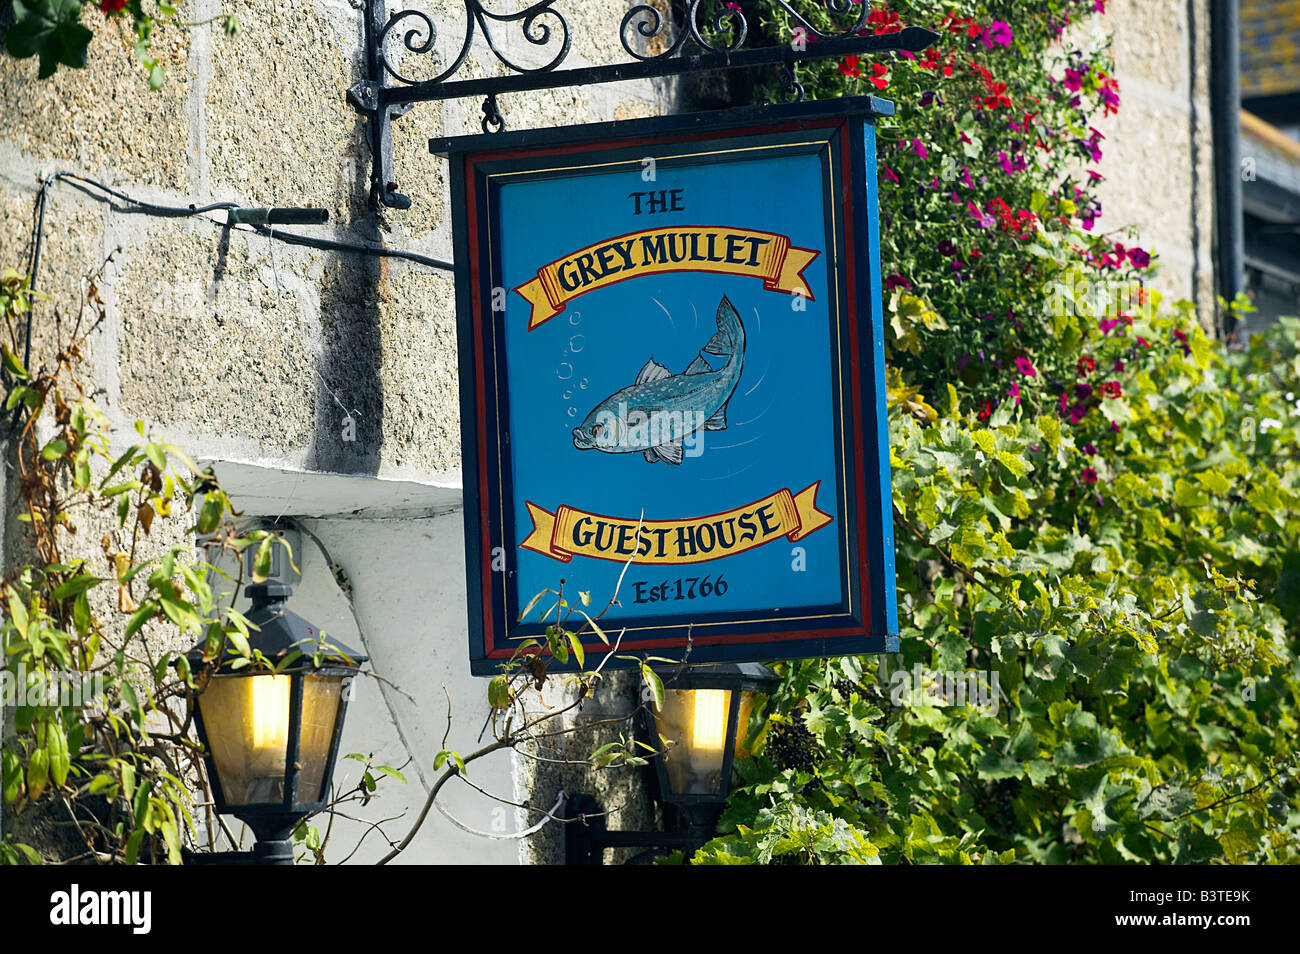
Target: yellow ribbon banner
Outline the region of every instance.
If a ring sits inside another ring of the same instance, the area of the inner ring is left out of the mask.
[[[590,291],[643,275],[668,272],[701,271],[760,278],[767,290],[799,295],[813,300],[811,289],[801,274],[820,252],[792,246],[788,237],[774,233],[727,227],[682,226],[647,229],[594,244],[538,269],[537,277],[514,289],[531,304],[530,331],[561,312],[571,300]]]
[[[785,488],[753,503],[719,514],[676,520],[649,521],[592,514],[562,504],[554,514],[526,500],[534,528],[520,546],[563,562],[569,562],[574,554],[605,560],[643,564],[687,564],[705,562],[744,552],[783,537],[794,543],[833,521],[832,516],[816,508],[815,497],[820,480],[794,495]]]

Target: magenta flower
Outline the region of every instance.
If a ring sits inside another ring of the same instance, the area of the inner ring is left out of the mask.
[[[911,286],[909,281],[899,273],[895,273],[888,276],[886,280],[886,289],[891,290],[898,288],[910,289]]]
[[[1150,256],[1148,252],[1140,248],[1135,247],[1128,250],[1128,258],[1135,268],[1147,268],[1150,264]]]
[[[896,174],[889,166],[882,164],[882,169],[885,177],[896,184],[900,183],[900,179]]]
[[[1036,369],[1029,359],[1017,356],[1015,360],[1016,367],[1022,374],[1028,377],[1036,377],[1037,373]]]
[[[1108,335],[1119,323],[1117,318],[1104,318],[1100,320],[1099,325],[1100,329],[1104,335]]]
[[[1004,21],[993,21],[982,38],[985,46],[990,49],[996,44],[1005,47],[1009,46],[1013,39],[1013,33],[1008,23]]]
[[[1082,451],[1089,456],[1095,456],[1098,452],[1096,447],[1092,442],[1088,442],[1083,445]]]
[[[928,159],[928,152],[925,146],[919,139],[913,138],[911,141],[912,150],[921,159]]]
[[[1085,467],[1081,473],[1082,479],[1089,484],[1095,484],[1098,479],[1097,471],[1091,467]]]
[[[1011,175],[1023,171],[1028,167],[1025,158],[1021,155],[1008,156],[1007,152],[1001,151],[998,154],[997,164],[1001,167],[1006,174]]]
[[[1021,392],[1018,383],[1013,381],[1008,391],[1009,396],[1019,405]]]

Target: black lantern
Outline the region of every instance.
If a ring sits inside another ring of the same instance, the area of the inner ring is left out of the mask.
[[[249,646],[277,666],[296,652],[301,653],[275,673],[249,665],[237,670],[230,665],[241,656],[228,656],[211,675],[197,699],[195,715],[216,812],[235,815],[250,827],[257,839],[252,860],[258,864],[293,864],[291,833],[300,819],[326,807],[347,704],[349,682],[367,658],[342,645],[321,643],[319,628],[286,608],[285,602],[292,592],[290,585],[272,581],[246,587],[252,605],[246,619],[256,628],[250,635]],[[188,653],[195,679],[203,679],[203,644]]]
[[[654,762],[658,797],[665,810],[665,824],[671,830],[660,833],[607,831],[599,804],[589,795],[574,795],[568,799],[567,818],[577,820],[566,826],[566,864],[600,864],[605,847],[679,848],[689,853],[711,838],[730,792],[734,759],[748,754],[746,733],[752,712],[766,704],[766,698],[781,681],[769,668],[757,663],[687,666],[665,682],[664,705],[657,715],[646,706],[644,727],[651,745],[659,750]]]

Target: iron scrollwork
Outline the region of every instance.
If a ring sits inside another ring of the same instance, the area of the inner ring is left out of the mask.
[[[744,7],[721,0],[649,0],[631,5],[619,23],[619,40],[630,61],[612,65],[562,68],[572,49],[573,29],[558,8],[559,0],[533,0],[514,12],[500,13],[486,7],[487,0],[463,0],[464,26],[459,45],[444,66],[438,63],[439,24],[423,10],[405,8],[387,17],[384,0],[366,0],[366,78],[348,91],[351,103],[370,118],[370,137],[376,165],[373,177],[376,202],[403,208],[411,201],[395,191],[388,123],[416,102],[464,97],[484,97],[482,127],[485,133],[505,128],[496,97],[501,93],[670,76],[689,72],[752,66],[778,66],[787,98],[802,99],[804,93],[795,69],[800,60],[895,50],[922,51],[938,37],[930,31],[913,27],[878,36],[866,25],[871,5],[861,0],[807,0],[802,7],[820,6],[829,16],[834,32],[818,29],[799,9],[798,0],[773,0],[790,18],[796,34],[790,44],[746,49],[751,32]],[[458,78],[479,35],[497,62],[508,69],[505,76]],[[517,31],[525,43],[544,52],[544,61],[529,66],[505,41]],[[428,57],[441,67],[431,78],[413,77],[406,58]],[[389,58],[389,44],[401,59]]]
[[[539,0],[512,14],[499,14],[485,8],[481,0],[463,0],[465,11],[465,31],[458,51],[450,65],[432,78],[421,80],[407,76],[397,70],[384,52],[390,35],[403,21],[416,21],[402,35],[402,43],[406,51],[419,55],[433,53],[438,36],[437,26],[427,13],[414,9],[406,9],[393,14],[380,33],[377,42],[379,63],[388,76],[402,84],[439,84],[454,75],[465,63],[477,34],[481,33],[485,42],[498,61],[516,73],[539,73],[553,70],[565,60],[570,52],[572,36],[570,25],[561,13],[553,8],[557,0]],[[494,34],[494,24],[519,24],[521,34],[528,43],[542,48],[551,45],[554,28],[559,30],[560,44],[551,59],[539,66],[526,66],[515,61],[503,51]]]

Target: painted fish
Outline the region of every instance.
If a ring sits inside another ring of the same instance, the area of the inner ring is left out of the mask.
[[[581,426],[572,430],[574,446],[581,450],[594,449],[609,453],[642,453],[646,461],[680,465],[683,458],[683,442],[699,431],[727,428],[727,405],[741,377],[746,340],[743,324],[732,303],[723,295],[716,314],[717,331],[682,373],[675,375],[652,358],[639,371],[635,383],[613,394],[592,410]],[[725,359],[717,370],[705,355]]]

